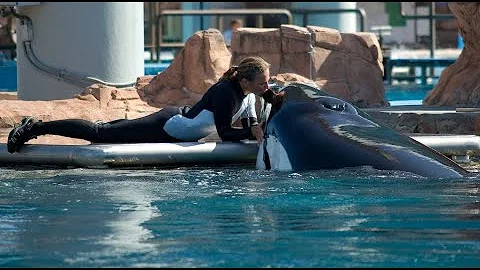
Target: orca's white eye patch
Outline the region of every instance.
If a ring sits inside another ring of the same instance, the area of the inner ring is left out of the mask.
[[[282,171],[292,171],[292,166],[287,153],[284,147],[281,143],[276,136],[269,134],[264,140],[261,146],[260,144],[259,151],[257,157],[257,169],[268,169]]]

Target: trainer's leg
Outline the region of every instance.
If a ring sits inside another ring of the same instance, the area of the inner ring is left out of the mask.
[[[180,141],[168,135],[163,129],[165,122],[172,116],[181,112],[178,107],[168,107],[159,111],[143,117],[131,120],[113,121],[106,124],[97,124],[93,122],[81,119],[70,119],[36,123],[31,131],[36,136],[50,134],[86,140],[95,143],[122,143],[175,142]]]
[[[164,131],[163,127],[167,120],[174,115],[181,113],[181,109],[177,107],[167,107],[159,111],[143,117],[135,119],[115,122],[109,122],[109,124],[101,125],[98,126],[98,140],[95,142],[106,142],[129,143],[148,143],[171,142],[179,142],[180,140],[173,138]]]
[[[83,139],[92,142],[99,141],[99,125],[87,120],[81,119],[66,119],[64,120],[59,120],[44,122],[38,122],[32,127],[31,131],[35,136],[44,135],[56,135],[73,138],[79,139]]]

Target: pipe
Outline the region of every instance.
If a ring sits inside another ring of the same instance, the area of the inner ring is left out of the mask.
[[[54,145],[28,144],[23,147],[19,153],[8,153],[6,144],[0,144],[0,164],[26,164],[47,165],[103,168],[108,167],[131,166],[157,166],[189,164],[199,165],[212,164],[220,165],[246,163],[255,163],[258,149],[258,145],[253,141],[245,142],[192,142],[170,143],[147,143],[113,144],[67,145]]]
[[[312,37],[312,33],[310,31],[309,33],[309,59],[310,57],[309,62],[310,62],[309,69],[310,80],[313,80],[313,71],[312,67],[313,63],[313,59],[314,49]]]
[[[254,140],[244,142],[193,142],[171,143],[143,143],[119,144],[62,145],[26,144],[19,153],[9,154],[5,143],[0,144],[0,165],[15,164],[27,164],[87,167],[148,166],[191,164],[215,164],[219,165],[245,163],[256,163],[258,146]],[[416,134],[412,135],[404,134],[417,141],[447,156],[460,156],[480,154],[480,136],[472,135],[426,135]]]
[[[480,154],[480,136],[474,135],[410,135],[411,138],[427,146],[432,148],[441,153],[448,156],[461,155],[476,155]]]
[[[203,30],[204,30],[204,16],[200,16],[200,29]],[[199,2],[199,8],[200,10],[204,10],[203,3],[205,2]]]
[[[435,19],[433,19],[433,14],[435,14],[435,2],[431,2],[429,11],[430,17],[429,22],[430,20],[430,35],[431,39],[430,48],[430,58],[434,58],[435,56],[436,42],[436,30]],[[430,77],[433,77],[434,75],[434,68],[432,64],[430,67]]]
[[[27,58],[31,64],[41,71],[47,74],[63,80],[72,84],[83,88],[95,83],[121,88],[126,87],[130,87],[134,86],[137,82],[123,83],[109,83],[93,77],[89,77],[77,75],[64,70],[53,68],[41,62],[36,56],[31,45],[33,38],[33,24],[31,19],[27,16],[20,14],[18,14],[14,8],[11,8],[11,14],[20,20],[22,29],[24,34],[24,38],[23,43],[24,48]]]

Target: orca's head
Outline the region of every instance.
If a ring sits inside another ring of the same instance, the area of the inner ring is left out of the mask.
[[[300,147],[303,142],[310,140],[314,140],[321,137],[323,132],[324,126],[334,127],[344,124],[346,120],[345,115],[358,116],[359,112],[354,106],[342,100],[332,96],[322,91],[317,87],[301,83],[292,83],[277,91],[268,90],[264,93],[263,98],[265,102],[262,118],[265,122],[265,127],[264,132],[265,136],[262,144],[259,148],[256,165],[258,169],[270,169],[287,171],[296,170],[300,166],[293,166],[291,160],[294,158],[299,162],[300,157],[293,157],[297,149],[293,150],[291,149]]]
[[[265,93],[264,101],[268,102],[270,109],[270,114],[263,106],[268,118],[262,113],[262,120],[266,125],[264,131],[265,136],[257,154],[257,168],[285,171],[297,171],[335,169],[350,167],[367,166],[382,170],[396,170],[410,172],[428,177],[459,177],[469,174],[466,170],[448,158],[434,150],[388,127],[375,123],[374,119],[362,110],[347,102],[321,91],[318,87],[300,83],[291,83],[276,93]]]
[[[283,105],[295,103],[315,103],[320,111],[325,110],[325,112],[331,111],[335,111],[343,113],[355,114],[359,114],[359,111],[352,105],[325,92],[314,86],[308,84],[295,82],[296,83],[291,83],[283,88],[278,88],[274,90],[271,88],[265,92],[262,96],[263,99],[266,103],[267,110],[265,110],[267,115],[262,116],[264,117],[267,123],[280,111]]]

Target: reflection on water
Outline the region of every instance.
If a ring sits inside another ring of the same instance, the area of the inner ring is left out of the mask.
[[[369,167],[303,173],[265,172],[243,167],[204,168],[192,168],[133,170],[94,170],[0,169],[0,267],[7,267],[464,267],[473,267],[480,263],[479,221],[480,214],[478,177],[448,180],[429,179],[406,173],[390,171],[382,172]]]
[[[110,220],[105,220],[104,225],[110,232],[94,243],[100,246],[105,246],[104,248],[93,253],[90,252],[77,254],[75,258],[66,259],[66,263],[77,264],[87,263],[93,259],[98,262],[104,264],[110,264],[109,260],[117,260],[132,253],[145,254],[156,250],[156,245],[145,241],[153,237],[151,232],[141,224],[159,215],[157,208],[151,205],[155,198],[151,193],[148,186],[139,183],[127,182],[119,185],[115,182],[109,182],[103,183],[102,189],[106,200],[113,202],[117,205],[114,210],[115,216]]]

